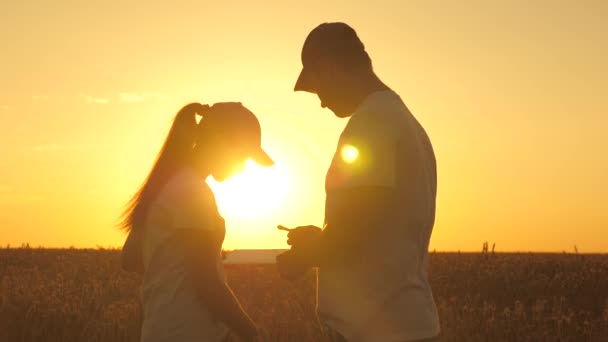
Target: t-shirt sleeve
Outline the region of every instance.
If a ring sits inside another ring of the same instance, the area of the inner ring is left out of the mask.
[[[171,214],[172,226],[175,229],[201,229],[210,231],[214,231],[222,227],[224,222],[218,211],[213,193],[206,185],[203,181],[198,182],[186,182],[181,184],[172,191],[171,198],[164,203]]]
[[[338,146],[328,173],[326,186],[328,190],[344,188],[367,187],[380,187],[391,188],[395,187],[397,162],[397,140],[387,124],[366,119],[353,117],[346,127],[339,140]]]

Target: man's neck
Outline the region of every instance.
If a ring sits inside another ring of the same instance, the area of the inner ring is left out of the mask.
[[[381,91],[390,90],[390,88],[386,85],[379,79],[375,73],[371,72],[372,73],[367,73],[361,76],[357,82],[352,83],[356,85],[353,90],[353,101],[356,105],[355,108],[357,108],[372,94],[376,92]]]

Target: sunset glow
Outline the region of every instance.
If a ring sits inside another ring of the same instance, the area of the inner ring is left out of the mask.
[[[234,217],[245,218],[253,220],[270,215],[275,211],[280,211],[285,210],[283,205],[286,198],[289,194],[289,178],[288,171],[280,165],[275,165],[271,167],[262,167],[249,160],[245,168],[244,172],[236,175],[230,179],[220,183],[210,178],[208,182],[214,191],[219,208],[222,213],[228,217]]]
[[[429,248],[446,251],[480,251],[483,241],[496,242],[497,251],[555,251],[608,252],[608,206],[605,195],[608,191],[608,102],[605,98],[608,69],[608,2],[502,1],[405,1],[379,0],[370,7],[370,1],[246,2],[154,2],[130,1],[78,2],[58,1],[4,1],[0,7],[0,76],[0,244],[58,247],[122,246],[125,236],[115,225],[126,204],[148,174],[177,111],[186,103],[239,101],[258,116],[262,129],[262,146],[278,164],[267,170],[249,162],[244,173],[222,184],[209,180],[227,224],[227,248],[287,248],[285,234],[275,227],[324,224],[325,178],[346,122],[322,107],[317,95],[292,91],[302,67],[301,48],[310,30],[324,21],[343,21],[355,28],[369,53],[377,76],[399,95],[430,136],[437,159],[437,215]],[[336,151],[349,163],[363,157],[355,147]]]

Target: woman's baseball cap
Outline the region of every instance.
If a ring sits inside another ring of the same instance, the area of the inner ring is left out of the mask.
[[[210,106],[203,114],[204,126],[208,123],[212,126],[216,132],[221,132],[224,138],[233,146],[244,149],[247,155],[258,164],[262,166],[270,166],[274,165],[274,161],[270,157],[263,149],[261,145],[261,126],[256,116],[239,102],[222,102]]]

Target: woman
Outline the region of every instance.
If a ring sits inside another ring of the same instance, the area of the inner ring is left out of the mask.
[[[154,165],[143,185],[130,201],[121,225],[129,234],[122,252],[123,269],[143,274],[143,308],[144,314],[141,341],[223,341],[231,330],[245,341],[252,341],[257,334],[256,326],[244,311],[225,281],[222,264],[221,249],[225,234],[224,221],[218,211],[213,193],[204,180],[210,175],[220,182],[243,170],[246,160],[250,158],[262,165],[268,166],[274,163],[261,148],[261,129],[256,116],[239,103],[219,103],[212,106],[190,103],[179,111]],[[197,125],[196,114],[203,117]]]

